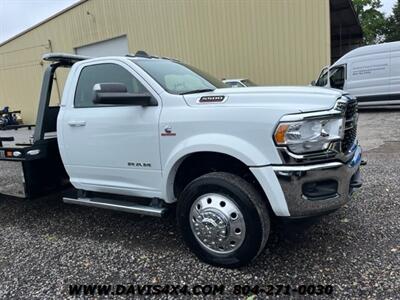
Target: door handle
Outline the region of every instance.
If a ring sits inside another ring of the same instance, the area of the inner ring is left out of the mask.
[[[69,121],[68,124],[69,125],[72,127],[82,127],[86,125],[86,121]]]

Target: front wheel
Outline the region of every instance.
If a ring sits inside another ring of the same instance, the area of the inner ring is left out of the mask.
[[[213,265],[227,267],[239,267],[247,264],[257,257],[263,249],[268,238],[270,225],[270,220],[265,202],[252,185],[238,176],[230,173],[216,172],[204,175],[192,181],[183,191],[178,202],[177,213],[178,223],[181,229],[185,242],[194,253],[202,260]]]

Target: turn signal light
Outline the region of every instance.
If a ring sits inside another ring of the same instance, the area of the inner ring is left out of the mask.
[[[275,133],[274,137],[277,144],[285,144],[285,135],[289,127],[289,125],[287,124],[280,124],[276,130]]]
[[[13,151],[8,150],[6,151],[5,152],[5,156],[9,158],[12,158],[13,156]]]

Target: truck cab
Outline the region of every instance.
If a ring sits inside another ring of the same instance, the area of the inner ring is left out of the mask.
[[[159,216],[176,209],[178,222],[185,242],[200,259],[211,264],[227,267],[237,267],[248,263],[257,257],[268,240],[271,217],[300,218],[318,215],[336,210],[349,201],[352,194],[360,185],[361,149],[357,141],[357,101],[344,92],[313,87],[260,87],[228,88],[219,80],[196,68],[176,60],[152,56],[140,52],[134,56],[90,58],[71,56],[70,70],[57,117],[57,152],[70,182],[77,191],[77,196],[64,197],[64,202],[74,204]],[[68,55],[52,54],[44,58],[59,65]],[[41,101],[38,117],[39,122],[46,114],[46,101]],[[45,85],[43,94],[49,96]]]

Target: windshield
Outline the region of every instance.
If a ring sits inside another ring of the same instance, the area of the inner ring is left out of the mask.
[[[227,87],[223,82],[194,67],[178,62],[165,59],[134,59],[133,62],[139,66],[167,91],[173,94],[185,94],[199,92],[212,91],[218,88],[223,88]]]
[[[319,77],[315,85],[318,86],[323,87],[327,85],[328,81],[328,69],[326,66],[321,72]]]

